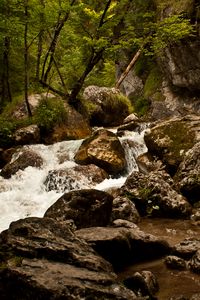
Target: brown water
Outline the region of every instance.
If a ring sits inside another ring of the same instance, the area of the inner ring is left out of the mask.
[[[169,300],[173,298],[181,295],[185,297],[190,297],[196,293],[200,293],[200,275],[195,274],[187,270],[185,271],[171,270],[166,267],[163,259],[162,259],[136,264],[129,267],[119,274],[120,279],[124,279],[130,277],[133,273],[137,271],[148,270],[152,272],[156,277],[158,281],[159,285],[159,291],[156,296],[158,300]],[[178,243],[184,239],[189,237],[193,237],[200,238],[200,226],[193,224],[188,220],[157,219],[145,219],[138,225],[142,230],[146,232],[162,238],[169,242],[170,245],[174,245]]]

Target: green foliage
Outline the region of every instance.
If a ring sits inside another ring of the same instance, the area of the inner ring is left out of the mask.
[[[3,117],[0,117],[0,143],[1,147],[6,147],[11,145],[12,143],[12,135],[14,131],[15,131],[17,127],[15,122],[13,120],[9,120]]]
[[[63,102],[61,99],[49,98],[47,99],[43,99],[40,103],[36,110],[33,118],[34,122],[35,123],[45,130],[50,130],[56,125],[58,125],[66,122],[67,118],[67,112]]]

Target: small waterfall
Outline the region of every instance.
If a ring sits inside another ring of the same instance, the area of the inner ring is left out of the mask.
[[[48,146],[39,144],[37,145],[25,146],[21,149],[30,149],[39,154],[43,159],[44,163],[41,169],[39,169],[32,167],[28,167],[24,170],[20,170],[8,180],[0,176],[0,232],[9,227],[10,222],[29,216],[33,216],[42,217],[45,211],[61,196],[64,191],[67,192],[67,189],[62,188],[62,181],[58,189],[48,190],[44,183],[50,171],[55,170],[70,169],[70,172],[74,172],[73,169],[76,165],[73,159],[83,140],[74,140],[70,141],[64,141]],[[104,190],[114,187],[120,187],[125,181],[128,174],[134,170],[138,170],[135,158],[142,153],[146,152],[146,147],[143,140],[144,133],[139,134],[138,132],[125,132],[124,136],[119,138],[125,151],[127,162],[127,175],[113,179],[114,178],[107,179],[100,183],[92,186],[90,181],[82,174],[77,174],[77,180],[69,181],[69,190],[87,188],[94,188]],[[17,158],[20,154],[20,152],[13,157],[13,160]],[[64,183],[66,186],[66,181]]]

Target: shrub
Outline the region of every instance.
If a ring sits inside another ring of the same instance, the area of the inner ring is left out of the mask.
[[[148,99],[141,97],[136,100],[134,105],[135,111],[138,115],[138,116],[142,116],[146,115],[146,114],[148,111],[150,107],[150,103]]]
[[[60,99],[50,98],[46,99],[42,99],[40,103],[35,112],[34,119],[34,123],[35,123],[43,129],[48,130],[52,129],[55,125],[63,124],[62,123],[66,122],[67,118],[67,110],[65,109],[63,101]]]

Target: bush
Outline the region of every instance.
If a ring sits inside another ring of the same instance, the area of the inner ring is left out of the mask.
[[[135,111],[138,115],[139,116],[144,116],[148,111],[150,107],[150,103],[149,100],[148,100],[145,98],[141,97],[136,100],[134,105]]]
[[[67,112],[61,99],[50,98],[46,99],[46,98],[42,100],[41,101],[35,112],[34,119],[34,123],[35,123],[40,127],[45,130],[50,130],[56,125],[62,124],[62,123],[66,122],[67,118]]]

